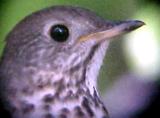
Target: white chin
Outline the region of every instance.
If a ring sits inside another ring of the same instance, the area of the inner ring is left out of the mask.
[[[107,50],[109,43],[108,41],[103,41],[98,48],[95,53],[92,59],[91,58],[91,63],[87,66],[86,79],[86,85],[91,88],[89,88],[92,95],[94,92],[93,86],[95,89],[97,86],[97,79],[101,65],[102,65],[104,57],[105,57],[105,54]]]

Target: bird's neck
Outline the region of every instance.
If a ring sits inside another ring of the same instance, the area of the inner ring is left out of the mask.
[[[61,114],[63,114],[62,110],[67,109],[68,113],[70,110],[71,116],[67,116],[69,117],[73,116],[73,118],[74,118],[78,115],[81,115],[79,116],[89,118],[94,117],[98,117],[101,115],[102,117],[106,115],[107,113],[107,112],[98,95],[96,88],[92,83],[88,83],[83,77],[79,78],[78,77],[76,78],[74,77],[67,81],[69,82],[65,84],[66,78],[64,81],[63,79],[59,81],[59,86],[58,84],[55,96],[57,98],[56,109],[59,107],[59,110],[56,112],[61,112]],[[48,102],[46,97],[46,103]],[[56,85],[57,83],[58,82],[54,83]],[[90,86],[86,85],[89,84],[90,84]],[[68,115],[67,113],[66,116]],[[93,90],[93,94],[92,92]]]
[[[59,86],[60,84],[59,88],[58,86],[59,90],[58,94],[56,94],[57,99],[57,103],[55,103],[54,107],[56,107],[57,111],[58,112],[62,115],[66,115],[67,117],[71,117],[76,118],[78,115],[80,118],[84,117],[87,118],[96,117],[94,118],[103,117],[107,116],[107,111],[104,106],[99,97],[97,91],[95,87],[91,88],[94,89],[91,91],[90,92],[91,87],[90,89],[86,84],[86,81],[83,82],[81,79],[81,83],[79,80],[79,82],[74,84],[74,82],[72,81],[65,85],[61,80]],[[64,111],[65,108],[68,113],[68,114],[61,111]],[[47,97],[45,102],[48,103],[47,99]],[[73,79],[75,79],[74,77]],[[56,82],[55,84],[57,84]],[[91,92],[93,91],[93,93]]]
[[[89,81],[93,79],[92,78],[88,79],[89,76],[86,76],[86,75],[88,71],[86,67],[81,65],[77,66],[69,70],[65,71],[58,71],[60,70],[55,71],[44,69],[36,71],[38,69],[31,67],[26,68],[22,71],[27,75],[22,78],[26,80],[24,84],[22,80],[21,82],[19,80],[16,82],[20,82],[23,86],[18,86],[20,87],[14,99],[14,97],[10,97],[13,103],[17,110],[16,109],[15,116],[17,118],[38,118],[42,116],[46,115],[46,118],[48,118],[47,115],[50,116],[54,116],[55,118],[59,118],[59,114],[65,115],[71,118],[76,118],[77,114],[81,115],[81,117],[80,118],[84,117],[87,118],[95,117],[95,118],[99,116],[101,117],[107,115],[107,112],[98,95],[96,88],[96,80],[95,82]]]
[[[72,75],[68,76],[67,72],[63,73],[52,73],[46,72],[48,73],[43,73],[39,71],[39,76],[41,75],[42,78],[35,81],[34,90],[32,93],[28,93],[30,88],[26,88],[29,89],[23,93],[22,93],[20,98],[22,103],[20,105],[18,113],[18,116],[22,116],[25,118],[36,118],[41,116],[45,116],[47,118],[50,116],[55,116],[53,117],[58,118],[61,116],[65,116],[68,118],[76,118],[78,114],[79,118],[92,118],[106,117],[107,118],[107,111],[99,98],[96,88],[92,83],[88,83],[88,82],[85,77],[83,78],[84,74],[80,75],[76,77],[76,75],[80,70],[79,71],[75,71],[75,73],[72,72]],[[47,76],[49,77],[53,77],[52,79],[50,78],[46,78]],[[81,72],[82,70],[85,72],[82,68]],[[18,117],[16,116],[16,118],[20,118]],[[90,84],[90,86],[87,85]]]
[[[107,118],[107,111],[104,106],[99,97],[96,88],[97,78],[99,71],[101,65],[104,57],[107,46],[107,43],[103,43],[99,47],[95,47],[93,52],[91,52],[92,56],[89,56],[87,63],[82,63],[78,64],[78,63],[70,68],[65,67],[60,69],[56,68],[44,68],[44,64],[42,69],[38,68],[35,68],[31,66],[24,69],[19,73],[24,73],[22,76],[23,80],[27,80],[25,82],[17,80],[16,84],[17,83],[23,84],[23,87],[19,86],[19,90],[14,101],[12,96],[10,101],[15,102],[13,103],[17,108],[18,113],[15,114],[19,116],[15,118],[22,118],[20,117],[27,118],[37,118],[46,115],[45,118],[50,118],[50,116],[54,116],[59,118],[58,115],[71,114],[71,115],[67,116],[71,118],[76,118],[77,114],[81,115],[81,117],[89,118],[93,117],[97,118],[102,117]]]

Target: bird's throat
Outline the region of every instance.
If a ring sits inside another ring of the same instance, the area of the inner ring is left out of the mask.
[[[65,77],[52,83],[52,87],[51,84],[42,85],[42,84],[36,87],[32,93],[29,93],[29,88],[19,93],[19,97],[16,99],[17,103],[16,103],[15,118],[19,118],[22,116],[28,118],[36,118],[39,116],[43,116],[47,118],[49,118],[46,116],[51,116],[57,118],[61,117],[59,116],[64,116],[72,118],[76,118],[77,114],[81,116],[78,118],[90,118],[100,116],[102,117],[107,116],[107,111],[99,98],[98,94],[95,87],[93,87],[93,94],[92,94],[85,81],[83,82],[78,83],[74,83],[74,81],[68,81],[68,84],[66,81]]]
[[[18,89],[15,85],[16,90],[16,94],[12,95],[8,95],[8,99],[12,104],[15,109],[15,118],[32,118],[40,116],[44,116],[47,118],[50,116],[53,116],[59,118],[60,113],[62,115],[72,114],[68,117],[75,118],[76,114],[81,114],[81,118],[83,117],[88,118],[100,116],[104,117],[107,116],[107,111],[99,98],[96,88],[97,78],[106,50],[108,43],[103,42],[102,44],[96,47],[90,52],[91,56],[89,55],[86,59],[86,63],[78,64],[67,70],[62,70],[64,69],[59,70],[53,69],[55,70],[49,69],[44,68],[40,70],[41,69],[36,67],[30,66],[26,67],[19,72],[27,76],[22,76],[23,80],[26,80],[25,83],[20,79],[14,79],[15,83],[19,84]]]

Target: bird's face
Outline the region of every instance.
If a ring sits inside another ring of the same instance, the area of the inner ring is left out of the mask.
[[[56,68],[61,70],[65,69],[69,69],[77,65],[84,64],[87,60],[91,61],[92,60],[102,60],[109,41],[104,39],[109,39],[113,37],[122,33],[127,32],[141,26],[144,23],[137,21],[130,21],[115,23],[110,22],[103,19],[99,17],[90,11],[85,9],[70,7],[66,7],[60,6],[62,7],[49,8],[35,13],[27,17],[16,26],[12,31],[8,37],[7,43],[6,54],[6,58],[12,59],[12,64],[16,63],[17,66],[17,60],[21,66],[28,65],[36,66],[40,68]],[[99,54],[99,58],[93,59],[98,52]],[[95,65],[100,65],[99,63]]]
[[[110,39],[115,36],[135,29],[143,25],[145,23],[138,21],[127,21],[114,23],[112,22],[106,21],[88,10],[74,7],[57,6],[59,7],[53,7],[34,13],[23,20],[10,32],[7,38],[6,47],[0,65],[0,72],[1,86],[1,90],[5,99],[10,105],[16,109],[19,117],[24,116],[21,111],[25,111],[29,109],[36,111],[30,116],[39,114],[39,110],[45,111],[40,108],[49,104],[54,112],[52,114],[56,114],[55,110],[57,111],[62,108],[65,107],[72,110],[77,105],[86,107],[86,98],[94,104],[96,101],[91,101],[98,99],[96,91],[96,79]],[[103,110],[99,109],[101,115]],[[72,101],[70,99],[74,99],[76,103]],[[103,106],[99,100],[98,100],[99,104]],[[53,101],[57,101],[54,104]],[[62,102],[66,101],[66,103]]]
[[[11,48],[17,51],[12,51],[9,56],[12,60],[16,60],[26,65],[38,66],[43,68],[48,67],[60,68],[60,70],[72,68],[72,67],[84,62],[87,58],[91,58],[89,53],[93,53],[92,49],[100,47],[100,43],[95,40],[81,41],[81,37],[97,32],[109,29],[113,24],[104,20],[97,16],[93,13],[87,10],[78,8],[77,9],[64,7],[59,7],[52,9],[47,9],[40,12],[35,13],[30,16],[26,18],[19,24],[15,28],[10,34],[7,43],[7,48]],[[16,61],[11,61],[14,62]]]

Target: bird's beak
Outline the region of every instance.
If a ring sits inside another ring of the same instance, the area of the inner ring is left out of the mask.
[[[104,40],[108,40],[112,39],[112,38],[122,34],[127,33],[136,29],[144,25],[145,25],[145,23],[141,21],[133,20],[129,20],[131,21],[123,21],[115,23],[113,23],[111,28],[107,28],[107,30],[104,29],[103,31],[98,31],[100,32],[93,33],[80,37],[79,40],[81,42],[89,40],[95,40],[99,42],[100,41]]]

